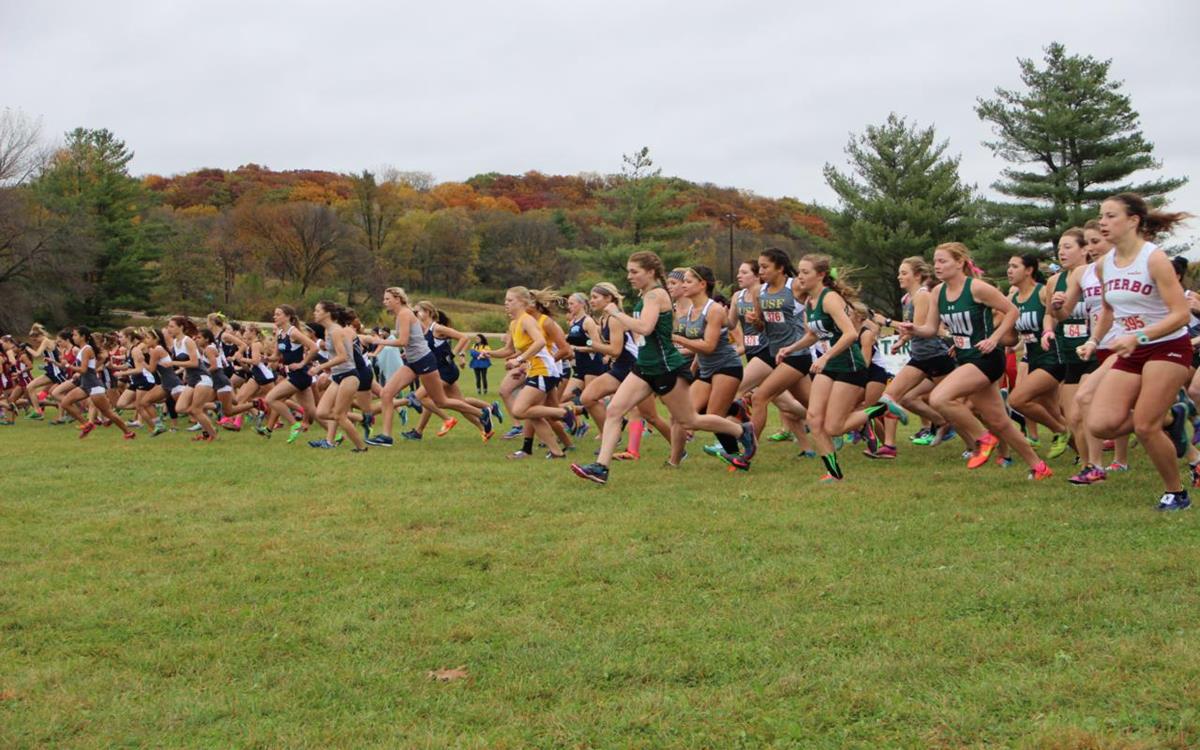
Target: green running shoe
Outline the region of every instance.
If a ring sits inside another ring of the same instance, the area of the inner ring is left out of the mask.
[[[289,436],[287,440],[287,444],[293,444],[298,438],[303,430],[303,424],[300,422],[294,422],[289,431]]]
[[[719,441],[704,446],[702,451],[708,455],[716,457],[720,457],[723,452],[723,448]]]
[[[793,441],[795,438],[794,434],[789,431],[783,430],[768,436],[767,440],[771,442],[778,442]]]
[[[937,438],[936,434],[936,430],[931,430],[922,435],[915,437],[912,441],[913,444],[919,446],[931,446]]]
[[[1046,456],[1051,459],[1057,458],[1065,453],[1069,447],[1070,435],[1069,431],[1052,436],[1051,447]]]

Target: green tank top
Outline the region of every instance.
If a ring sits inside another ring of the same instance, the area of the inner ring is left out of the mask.
[[[973,279],[968,276],[958,298],[952,302],[947,299],[946,285],[943,284],[939,293],[938,304],[939,317],[950,333],[956,352],[957,361],[961,363],[979,360],[982,355],[977,348],[977,344],[993,333],[992,309],[976,301],[971,291]]]
[[[668,308],[659,314],[653,330],[644,337],[644,342],[639,346],[636,365],[639,371],[647,375],[662,375],[679,369],[685,365],[685,361],[672,342],[674,315],[672,309]],[[639,318],[643,307],[643,301],[640,297],[633,308],[633,317]]]
[[[1058,364],[1058,354],[1056,349],[1043,349],[1041,339],[1046,308],[1039,296],[1045,285],[1036,283],[1030,295],[1024,302],[1019,301],[1019,293],[1013,295],[1012,299],[1019,313],[1015,328],[1019,338],[1024,345],[1027,360],[1030,365]]]
[[[1056,335],[1055,344],[1060,362],[1069,363],[1077,363],[1081,362],[1076,351],[1077,347],[1085,343],[1090,333],[1089,328],[1089,321],[1085,304],[1082,297],[1067,318],[1057,324],[1055,329]],[[1054,292],[1067,292],[1068,271],[1064,269],[1059,275],[1055,287]]]
[[[840,339],[843,333],[833,318],[824,311],[823,304],[828,289],[822,289],[815,302],[815,306],[807,309],[806,324],[808,330],[819,338],[826,348]],[[856,339],[848,349],[827,361],[824,369],[829,372],[856,372],[866,368],[860,344]]]

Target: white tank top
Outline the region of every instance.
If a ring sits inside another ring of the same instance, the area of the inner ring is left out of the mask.
[[[1103,260],[1104,298],[1113,311],[1113,327],[1119,335],[1134,335],[1164,319],[1170,313],[1151,276],[1148,266],[1150,256],[1158,247],[1146,241],[1131,264],[1123,268],[1116,267],[1116,250],[1111,251]],[[1178,338],[1187,334],[1186,326],[1182,326],[1174,331],[1148,342],[1153,344]]]
[[[1083,272],[1080,281],[1082,296],[1082,300],[1091,328],[1095,329],[1099,320],[1103,304],[1102,285],[1096,270],[1097,263],[1088,263]],[[1104,349],[1117,335],[1118,329],[1114,322],[1098,344],[1097,348]]]

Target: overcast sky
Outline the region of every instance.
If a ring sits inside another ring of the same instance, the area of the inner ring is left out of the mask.
[[[621,155],[646,144],[666,174],[753,190],[764,195],[833,201],[820,172],[824,162],[842,163],[847,137],[895,111],[936,130],[962,158],[963,178],[986,189],[1003,166],[981,144],[990,132],[972,111],[976,97],[1018,84],[1017,56],[1039,58],[1049,41],[1061,40],[1071,52],[1113,59],[1112,75],[1124,82],[1167,174],[1195,179],[1176,194],[1174,205],[1200,213],[1200,153],[1196,137],[1200,102],[1200,3],[1138,0],[870,3],[585,1],[413,3],[381,2],[39,2],[0,0],[0,103],[40,118],[50,139],[75,126],[110,128],[135,151],[134,172],[172,174],[206,166],[230,168],[253,161],[276,169],[313,168],[348,171],[385,165],[431,172],[439,181],[460,180],[481,172],[615,172]]]

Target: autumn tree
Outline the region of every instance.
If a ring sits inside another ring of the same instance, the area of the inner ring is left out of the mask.
[[[862,135],[852,136],[845,150],[850,169],[845,173],[826,163],[823,176],[838,197],[840,205],[830,219],[835,239],[831,247],[848,265],[860,268],[855,275],[869,302],[895,314],[899,310],[900,293],[894,277],[902,259],[914,255],[926,256],[940,242],[956,240],[971,244],[978,229],[978,206],[972,186],[962,183],[958,171],[959,157],[946,155],[947,141],[938,141],[933,128],[918,128],[892,112],[883,124],[868,126]]]
[[[1169,193],[1187,182],[1182,178],[1132,179],[1136,172],[1161,168],[1161,163],[1153,157],[1153,146],[1141,132],[1138,115],[1120,81],[1109,80],[1110,60],[1101,61],[1089,56],[1069,55],[1062,44],[1052,43],[1045,51],[1041,68],[1031,59],[1018,59],[1023,90],[995,89],[995,99],[980,99],[975,109],[979,117],[992,125],[997,138],[984,144],[1010,165],[992,187],[1012,201],[997,204],[995,210],[1008,235],[1038,246],[1056,243],[1062,231],[1095,216],[1100,202],[1111,194],[1131,190],[1160,205]]]
[[[306,293],[332,265],[344,237],[344,229],[334,209],[330,206],[310,203],[263,204],[251,202],[238,208],[239,229],[248,240],[262,248],[265,253],[276,262],[284,277],[299,282],[301,295]]]
[[[164,207],[154,210],[155,224],[163,229],[160,244],[162,249],[158,283],[154,300],[158,309],[165,311],[199,315],[217,309],[223,298],[226,305],[230,302],[222,281],[221,265],[214,254],[210,238],[219,219],[216,209],[208,207],[179,210]]]
[[[505,288],[516,285],[561,285],[570,275],[572,264],[557,251],[568,245],[568,238],[564,234],[564,227],[574,230],[564,219],[547,211],[533,211],[515,215],[505,211],[493,211],[476,217],[476,227],[480,240],[479,259],[477,274],[482,285],[491,288]]]

